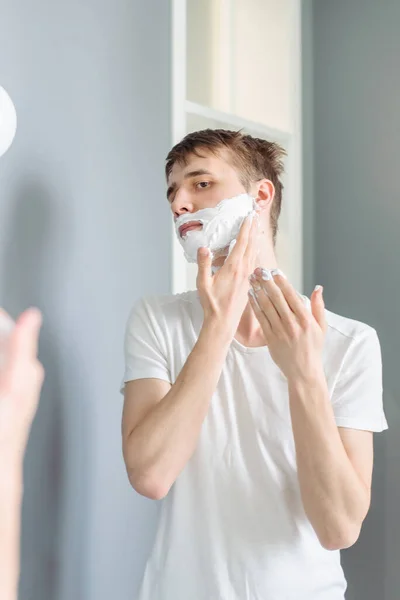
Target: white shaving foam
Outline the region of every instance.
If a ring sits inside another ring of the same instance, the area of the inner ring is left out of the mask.
[[[175,231],[180,243],[183,248],[186,260],[192,263],[197,263],[197,252],[200,247],[208,247],[214,256],[228,256],[234,245],[237,236],[244,220],[249,214],[256,212],[257,206],[255,199],[248,194],[244,193],[234,197],[222,200],[219,204],[212,208],[205,208],[193,213],[186,213],[180,216],[175,222]],[[198,222],[202,224],[202,228],[189,231],[181,237],[179,231],[180,226],[190,222]]]

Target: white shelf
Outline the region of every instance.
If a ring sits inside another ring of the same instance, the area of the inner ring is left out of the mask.
[[[234,129],[243,129],[249,132],[255,133],[259,136],[281,143],[286,147],[292,134],[289,132],[270,127],[266,125],[242,118],[236,115],[216,110],[207,106],[195,103],[187,100],[185,103],[185,110],[187,115],[195,115],[213,121],[219,122],[230,126]]]

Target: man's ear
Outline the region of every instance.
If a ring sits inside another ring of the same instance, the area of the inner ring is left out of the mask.
[[[270,209],[275,195],[275,188],[273,183],[268,179],[263,179],[257,182],[254,195],[255,195],[258,208],[259,211],[262,212],[267,209]]]

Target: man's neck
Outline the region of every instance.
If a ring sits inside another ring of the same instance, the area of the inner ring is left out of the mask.
[[[249,302],[243,313],[235,335],[235,339],[245,346],[248,347],[258,347],[268,345],[259,323]]]

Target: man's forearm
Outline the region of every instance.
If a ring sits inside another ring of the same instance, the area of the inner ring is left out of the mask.
[[[300,381],[289,382],[289,399],[296,452],[299,481],[304,508],[323,546],[329,549],[339,549],[352,545],[358,537],[361,526],[369,507],[369,492],[353,467],[344,447],[337,428],[324,374],[322,370],[318,374]]]
[[[22,476],[22,462],[19,458],[14,461],[9,455],[9,451],[3,452],[0,447],[0,567],[0,600],[17,600],[18,589],[19,571],[20,537],[20,526],[22,495],[23,491]]]
[[[211,322],[204,325],[197,341],[176,381],[166,395],[135,428],[129,437],[127,445],[127,466],[130,471],[130,478],[137,490],[162,489],[161,496],[165,495],[195,450],[203,421],[207,413],[210,401],[217,385],[231,340],[229,334],[224,327],[216,323]]]

